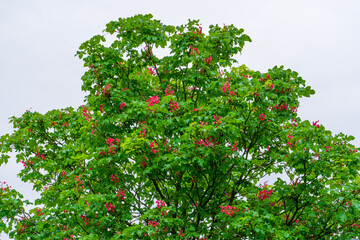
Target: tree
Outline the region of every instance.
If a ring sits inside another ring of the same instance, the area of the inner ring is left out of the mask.
[[[197,20],[178,27],[165,25],[148,15],[139,15],[108,23],[104,35],[96,35],[81,45],[77,55],[88,69],[82,78],[82,90],[86,92],[85,104],[77,109],[71,108],[50,111],[44,114],[28,111],[20,117],[11,117],[15,132],[0,137],[1,164],[7,163],[11,151],[17,152],[16,159],[25,166],[19,175],[23,181],[33,183],[36,191],[41,192],[41,197],[33,203],[23,199],[20,193],[4,185],[0,191],[0,229],[16,239],[284,239],[350,239],[360,235],[359,153],[349,142],[355,138],[342,134],[334,135],[316,122],[302,121],[296,114],[300,99],[315,93],[296,72],[282,67],[275,67],[264,73],[248,69],[245,65],[233,67],[237,61],[233,58],[250,38],[233,25],[210,26],[208,33],[204,33]],[[264,177],[282,173],[272,185],[265,184]],[[24,209],[25,204],[34,204],[34,208],[27,213]],[[159,49],[165,49],[169,54],[159,58]]]

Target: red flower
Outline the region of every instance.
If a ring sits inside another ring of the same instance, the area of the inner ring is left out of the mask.
[[[124,110],[123,109],[126,105],[126,103],[121,103],[120,106],[120,110]]]
[[[156,72],[154,68],[149,67],[148,69],[149,73],[153,76],[156,76]]]
[[[260,114],[259,119],[262,121],[266,120],[266,115],[264,114]]]
[[[262,201],[267,198],[269,198],[270,195],[272,195],[272,190],[273,192],[272,188],[270,191],[266,190],[260,191],[258,195],[259,199]]]
[[[210,55],[209,57],[205,59],[205,61],[207,64],[211,64],[210,63],[212,59]]]
[[[109,83],[106,87],[105,85],[104,92],[105,95],[109,94],[109,89],[110,91],[111,86]]]
[[[176,101],[171,100],[169,105],[171,109],[170,112],[174,112],[175,110],[179,108]]]

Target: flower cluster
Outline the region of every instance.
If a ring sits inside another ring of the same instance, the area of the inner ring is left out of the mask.
[[[71,229],[72,228],[66,225],[65,224],[63,229],[61,230],[66,231],[67,231]]]
[[[294,113],[298,112],[297,111],[297,107],[293,106],[292,108],[291,106],[291,111]]]
[[[154,221],[149,221],[148,224],[150,226],[157,227],[157,225],[160,224]]]
[[[162,200],[158,200],[156,201],[157,207],[158,208],[161,210],[162,216],[169,214],[167,212],[167,210],[161,208],[164,206],[166,206],[165,202]]]
[[[222,70],[218,71],[219,75],[215,78],[220,78],[221,76],[225,74],[226,73]]]
[[[163,143],[163,146],[167,148],[167,152],[171,152],[171,150],[174,152],[176,152],[176,149],[175,149],[168,144],[168,141],[165,140]]]
[[[126,105],[126,103],[121,103],[120,106],[120,110],[124,110],[123,109]]]
[[[116,139],[110,138],[108,138],[106,142],[106,143],[110,145],[108,147],[109,149],[108,154],[115,154],[116,152],[114,151],[116,147],[115,146],[115,142],[120,142],[120,139],[114,138]],[[106,154],[108,152],[104,151],[99,153],[101,154],[100,155]]]
[[[223,93],[227,93],[225,92],[228,91],[230,89],[228,80],[226,83],[225,82],[222,88]]]
[[[156,76],[156,72],[154,68],[149,67],[148,70],[150,74],[150,75],[155,76]]]
[[[145,45],[144,50],[146,53],[146,55],[150,57],[152,54],[153,56],[152,50],[148,47],[150,46],[146,46]]]
[[[360,223],[359,226],[356,222],[351,225],[354,227],[360,228]]]
[[[325,146],[323,147],[327,150],[325,151],[328,152],[332,150],[333,150],[331,146]]]
[[[37,212],[37,216],[40,216],[45,215],[41,212],[42,210],[43,209],[39,208],[35,211]]]
[[[150,146],[151,150],[154,154],[158,153],[159,149],[155,149],[158,147],[158,144],[154,143],[156,142],[154,141],[152,142],[151,142],[149,146]]]
[[[352,147],[349,148],[350,152],[350,153],[354,153],[355,151],[355,153],[359,151],[357,149],[353,149]]]
[[[28,229],[28,226],[25,224],[21,224],[18,229],[18,235],[19,235],[23,234],[26,229]],[[23,217],[22,219],[24,219]]]
[[[147,126],[143,127],[141,127],[142,130],[140,132],[140,138],[142,138],[146,136],[146,134],[147,130],[145,129],[146,127]]]
[[[102,114],[104,112],[103,108],[104,106],[102,103],[99,107],[99,110]]]
[[[199,111],[201,110],[201,106],[199,107],[194,109],[194,112]]]
[[[36,155],[36,157],[41,158],[39,159],[45,160],[44,154],[39,155],[41,154],[39,154],[39,150],[37,150]]]
[[[115,174],[116,175],[111,175],[110,179],[111,177],[111,181],[116,182],[114,181],[119,182],[118,176]]]
[[[31,160],[26,161],[26,162],[22,160],[19,161],[23,164],[24,168],[27,168],[27,164],[32,165],[33,163],[33,161]]]
[[[220,124],[222,122],[219,120],[223,118],[220,116],[213,115],[215,121],[212,123],[216,124]]]
[[[210,63],[212,59],[210,55],[209,57],[205,59],[205,61],[207,64],[211,64]]]
[[[79,217],[82,218],[84,221],[85,225],[88,225],[89,219],[90,218],[86,218],[86,214],[85,216],[84,214]]]
[[[314,122],[313,121],[312,125],[317,127],[318,128],[321,126],[318,124],[316,124],[320,121],[318,120]]]
[[[170,112],[174,112],[175,110],[179,108],[176,101],[171,100],[169,105],[171,109]]]
[[[202,34],[202,28],[203,27],[199,26],[199,30],[195,31],[195,33],[199,35],[200,34]]]
[[[147,103],[148,101],[147,109],[150,110],[149,108],[160,102],[160,100],[158,96],[152,96],[151,98],[146,100]]]
[[[260,78],[259,81],[263,81],[263,82],[270,79],[270,75],[266,75],[265,78],[263,77]]]
[[[172,86],[171,85],[167,85],[169,86],[165,89],[165,96],[172,95],[174,95],[174,90],[172,90]]]
[[[269,198],[270,194],[271,196],[273,191],[271,188],[271,190],[267,191],[269,190],[263,190],[259,192],[258,197],[262,202],[263,200]]]
[[[103,91],[105,95],[108,95],[110,92],[109,91],[111,87],[111,85],[109,84],[107,85],[106,85]]]
[[[283,103],[285,104],[279,104],[281,105],[276,104],[273,108],[274,108],[280,111],[281,110],[288,110],[288,106],[287,103]]]
[[[83,111],[82,111],[84,116],[87,121],[91,121],[92,119],[90,116],[90,111],[88,111],[88,108],[84,106],[83,107]]]
[[[261,122],[265,120],[266,120],[266,115],[264,114],[260,114],[259,118]]]
[[[93,65],[89,65],[90,68],[95,70],[92,71],[94,72],[93,76],[94,75],[99,73],[94,69],[94,66]],[[100,72],[100,74],[101,74],[101,73]]]
[[[290,132],[287,137],[289,138],[290,141],[293,137]]]
[[[215,142],[212,142],[210,137],[204,140],[203,139],[199,141],[195,141],[196,146],[197,145],[204,146],[208,148],[210,147],[214,147],[215,145],[219,145],[219,143],[217,142],[213,143]]]
[[[237,145],[239,144],[237,143],[233,143],[235,144],[230,144],[230,145],[232,149],[232,151],[237,151],[238,149]]]
[[[156,201],[157,207],[158,208],[163,208],[161,207],[165,206],[165,202],[162,200],[158,200]]]
[[[229,205],[225,206],[220,206],[221,210],[221,212],[229,216],[231,216],[235,214],[235,213],[239,211],[239,210],[235,208],[237,207],[232,207]]]
[[[195,48],[195,44],[191,45],[190,46],[190,55],[194,55],[199,53],[199,52],[198,48]]]
[[[114,213],[115,209],[115,206],[110,202],[108,203],[106,203],[107,212],[108,211],[113,211]]]
[[[120,197],[123,201],[125,199],[126,193],[125,195],[125,190],[119,189],[122,190],[117,193],[117,197]]]
[[[79,192],[81,190],[78,190],[81,188],[84,188],[84,181],[80,179],[81,175],[79,176],[80,175],[76,176],[77,177],[73,179],[76,180],[77,184],[77,186],[73,188]],[[78,188],[77,187],[79,187],[79,189]]]

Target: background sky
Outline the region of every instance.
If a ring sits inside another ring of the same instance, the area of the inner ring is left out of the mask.
[[[299,73],[316,92],[314,96],[302,100],[298,113],[301,118],[313,121],[318,121],[334,133],[342,132],[356,137],[352,144],[360,147],[360,129],[358,125],[360,114],[359,94],[360,86],[359,76],[360,54],[360,0],[354,0],[303,0],[299,1],[283,0],[250,0],[246,1],[216,0],[183,0],[179,1],[165,0],[133,0],[129,1],[113,0],[27,0],[0,0],[0,135],[11,133],[12,127],[8,122],[8,118],[14,115],[19,116],[28,109],[43,113],[49,110],[82,105],[84,95],[81,91],[81,77],[85,70],[82,61],[74,56],[80,44],[104,29],[105,24],[120,17],[128,17],[138,14],[151,13],[165,24],[176,25],[185,24],[188,19],[199,19],[204,27],[213,24],[233,24],[244,29],[254,42],[245,44],[242,55],[238,56],[239,65],[246,64],[249,68],[264,72],[276,65],[283,65]],[[13,157],[8,165],[0,167],[0,181],[4,181],[24,194],[25,198],[33,199],[35,195],[31,185],[20,182],[16,175],[22,167]],[[0,235],[1,240],[9,239],[4,235]]]

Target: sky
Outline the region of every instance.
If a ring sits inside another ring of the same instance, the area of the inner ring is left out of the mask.
[[[303,120],[318,121],[334,133],[342,132],[355,137],[353,144],[360,147],[360,129],[358,125],[360,114],[359,95],[360,83],[358,76],[360,49],[360,0],[304,0],[300,1],[282,0],[250,0],[246,1],[216,0],[184,0],[180,1],[164,0],[133,0],[129,1],[113,0],[96,1],[92,0],[0,0],[0,135],[12,133],[12,127],[8,122],[11,116],[19,116],[28,109],[42,113],[55,109],[71,106],[76,107],[83,104],[84,94],[81,90],[81,77],[85,71],[82,61],[74,56],[80,44],[95,35],[101,33],[109,21],[140,14],[150,13],[165,24],[174,25],[185,24],[188,19],[199,19],[204,27],[213,24],[233,24],[244,29],[246,34],[252,38],[252,43],[246,44],[241,55],[237,56],[240,65],[245,64],[252,69],[264,72],[276,65],[282,65],[299,73],[316,92],[314,96],[300,101],[299,115]],[[35,196],[31,184],[22,183],[16,176],[23,166],[16,164],[14,156],[6,166],[0,166],[0,181],[5,181],[32,200]],[[9,239],[4,235],[0,235],[1,240]]]

